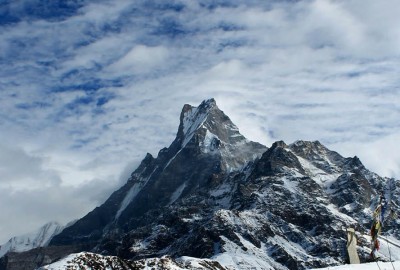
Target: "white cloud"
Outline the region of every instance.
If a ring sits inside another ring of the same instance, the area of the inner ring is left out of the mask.
[[[90,3],[81,9],[81,16],[76,18],[84,23],[91,22],[89,23],[94,23],[101,26],[109,22],[113,22],[119,18],[127,8],[128,10],[130,5],[131,7],[133,2],[124,0],[117,0],[111,2],[103,1],[100,3]]]
[[[104,202],[111,193],[125,183],[129,176],[128,171],[132,172],[137,167],[138,163],[118,164],[106,157],[91,160],[87,157],[66,152],[45,150],[41,149],[44,153],[31,154],[15,146],[8,146],[0,145],[0,212],[5,216],[0,225],[0,243],[7,241],[12,235],[19,235],[41,226],[44,222],[56,220],[65,224],[84,215],[95,207]],[[50,155],[47,157],[40,156],[44,154]]]
[[[156,69],[161,69],[165,64],[168,58],[168,50],[161,46],[152,47],[141,45],[135,46],[127,53],[110,66],[109,69],[116,74],[121,75],[127,74],[128,75],[133,74],[137,74],[139,75],[147,73]]]
[[[400,171],[400,153],[397,145],[400,138],[400,133],[396,133],[385,136],[382,136],[375,140],[368,142],[361,143],[357,142],[349,142],[332,146],[345,155],[351,156],[356,154],[367,168],[384,176],[399,179]]]
[[[60,182],[58,175],[54,171],[45,169],[43,167],[44,159],[40,157],[30,155],[23,150],[23,149],[11,147],[0,144],[0,187],[5,187],[15,189],[23,188],[28,190],[31,186],[34,187],[38,185],[43,186],[56,184]]]
[[[56,220],[65,224],[71,221],[81,217],[90,211],[97,205],[105,200],[105,195],[110,195],[110,189],[115,189],[119,186],[114,185],[108,181],[96,179],[98,180],[87,183],[83,183],[80,187],[43,186],[32,191],[28,189],[17,190],[6,188],[0,188],[1,195],[0,198],[0,210],[5,217],[0,224],[0,239],[1,243],[6,242],[12,235],[20,235],[33,230],[42,226],[44,221]]]
[[[365,37],[365,26],[354,15],[347,11],[345,7],[338,2],[331,1],[317,0],[311,4],[310,10],[307,19],[307,30],[308,32],[306,36],[310,38],[310,44],[316,47],[325,46],[334,46],[341,50],[342,48],[345,54],[350,52],[352,56],[359,51],[364,49],[364,42],[367,41]]]

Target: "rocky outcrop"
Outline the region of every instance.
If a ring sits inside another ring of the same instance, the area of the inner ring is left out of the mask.
[[[146,259],[134,261],[126,260],[113,256],[103,256],[96,254],[84,252],[85,253],[72,254],[59,262],[39,268],[38,270],[50,270],[73,269],[97,269],[120,270],[162,269],[165,270],[190,270],[194,269],[201,270],[228,270],[215,261],[205,259],[185,258],[176,259],[166,256],[160,258]]]

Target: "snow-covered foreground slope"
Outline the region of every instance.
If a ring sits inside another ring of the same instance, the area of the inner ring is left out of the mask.
[[[396,237],[390,236],[380,236],[379,238],[380,244],[380,248],[378,252],[377,251],[377,256],[383,258],[391,258],[391,260],[393,260],[400,261],[400,241],[395,238]],[[368,236],[365,237],[369,240],[371,238]]]
[[[166,256],[159,258],[155,258],[133,261],[123,260],[114,256],[102,256],[94,253],[82,252],[83,253],[72,254],[65,258],[53,264],[39,268],[38,270],[65,270],[69,269],[90,270],[104,269],[111,270],[127,270],[132,269],[139,270],[144,269],[161,270],[186,270],[190,269],[205,270],[229,270],[218,263],[218,262],[206,259],[200,259],[188,257],[182,257],[175,260]]]
[[[165,256],[158,258],[143,259],[135,261],[123,260],[114,256],[103,256],[93,253],[83,252],[81,253],[72,254],[57,262],[40,268],[37,270],[65,270],[69,269],[90,270],[96,269],[119,270],[129,270],[133,269],[138,270],[144,269],[161,270],[207,270],[238,270],[249,269],[256,270],[280,269],[274,267],[277,265],[267,260],[263,260],[255,254],[253,256],[248,254],[245,262],[240,254],[222,254],[216,258],[218,260],[200,259],[189,257],[182,257],[175,259]],[[315,268],[311,270],[391,270],[400,269],[400,260],[393,262],[376,262],[350,265],[348,264],[325,268]],[[252,265],[247,263],[252,261]]]
[[[0,246],[0,258],[4,256],[8,252],[21,252],[30,250],[34,248],[47,246],[51,239],[56,235],[62,231],[63,226],[55,222],[51,222],[46,224],[40,228],[36,231],[23,235],[11,238],[8,242]]]
[[[360,264],[355,264],[349,265],[351,264],[337,266],[333,267],[314,269],[312,270],[393,270],[400,269],[400,261],[396,261],[391,263],[389,262],[376,262]]]

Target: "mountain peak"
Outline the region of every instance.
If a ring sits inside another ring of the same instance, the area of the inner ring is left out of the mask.
[[[284,141],[280,140],[282,141],[278,141],[274,142],[272,146],[271,145],[271,149],[274,149],[279,147],[282,148],[286,148],[287,146],[287,145]]]
[[[237,127],[224,112],[219,109],[214,98],[211,99],[205,100],[197,107],[187,104],[183,107],[180,118],[180,123],[177,135],[177,139],[180,144],[180,147],[183,148],[195,137],[196,142],[200,145],[205,146],[209,146],[210,142],[216,142],[226,144],[234,145],[240,142],[248,141],[247,139],[239,133],[239,129]],[[205,151],[209,151],[206,148]],[[194,136],[196,134],[199,136]]]
[[[197,107],[193,106],[189,104],[185,104],[183,107],[180,118],[181,122],[185,120],[193,111],[194,110],[196,110],[203,113],[203,114],[207,114],[210,110],[215,109],[219,109],[214,98],[210,98],[212,99],[204,100],[203,100],[201,104]]]
[[[297,155],[312,162],[314,166],[320,169],[329,173],[333,173],[333,172],[337,171],[337,166],[340,167],[344,165],[345,159],[341,155],[334,151],[329,150],[328,148],[318,141],[305,141],[299,140],[289,145],[290,150],[294,152]]]
[[[201,127],[206,120],[209,114],[213,111],[220,111],[217,105],[215,100],[212,98],[208,100],[205,100],[197,107],[187,104],[185,104],[182,110],[180,118],[180,123],[178,131],[178,137],[182,142],[182,146],[185,146],[190,140],[195,131],[200,127]]]

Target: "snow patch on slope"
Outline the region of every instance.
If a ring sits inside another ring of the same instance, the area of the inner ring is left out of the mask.
[[[115,220],[117,220],[130,203],[137,195],[143,188],[147,183],[153,174],[157,169],[159,167],[156,167],[150,175],[151,176],[149,176],[143,180],[136,182],[131,188],[128,192],[121,204],[121,205],[115,217]]]
[[[182,185],[177,188],[177,189],[172,195],[170,199],[170,201],[168,205],[170,205],[174,203],[182,194],[182,193],[186,187],[187,186],[187,182],[184,182]]]
[[[68,264],[81,254],[85,254],[83,253],[80,253],[76,254],[71,254],[61,260],[51,264],[52,265],[45,266],[38,269],[40,270],[44,269],[49,270],[63,270],[67,269]]]
[[[229,194],[232,190],[231,186],[229,184],[225,183],[219,186],[219,187],[215,189],[210,191],[210,196],[215,197],[217,197]]]
[[[43,247],[47,246],[51,239],[62,231],[64,227],[59,224],[60,223],[55,222],[51,222],[46,224],[36,231],[23,235],[11,238],[8,242],[0,246],[0,258],[4,256],[7,252],[22,252],[30,250],[39,247]]]
[[[337,173],[329,174],[320,169],[315,166],[309,161],[301,157],[296,155],[296,156],[304,170],[307,172],[316,183],[326,190],[330,187],[332,183],[336,181],[337,179],[341,174],[342,173]]]
[[[292,181],[287,177],[283,177],[280,179],[282,179],[284,186],[287,190],[293,193],[297,193],[298,192],[297,188],[298,186],[298,182],[296,181]]]
[[[207,118],[208,114],[208,112],[206,112],[200,113],[198,108],[189,111],[184,113],[183,123],[183,127],[184,139],[182,143],[182,148],[184,148],[191,139],[193,136],[195,132],[204,122]]]
[[[227,238],[221,235],[221,239],[224,243],[223,248],[225,252],[215,255],[210,259],[217,261],[222,265],[228,269],[233,270],[237,269],[250,270],[263,270],[286,269],[275,262],[260,249],[256,247],[238,234],[237,235],[240,239],[241,243],[248,249],[245,251],[235,243],[231,241]]]
[[[311,259],[311,255],[310,257],[305,250],[299,244],[292,242],[287,241],[286,239],[278,235],[275,235],[274,237],[270,239],[271,244],[280,246],[281,247],[287,252],[300,261],[306,261],[307,259]]]
[[[351,217],[345,214],[340,212],[334,204],[331,204],[327,205],[321,204],[321,205],[326,207],[332,214],[336,216],[340,219],[350,223],[357,224],[358,222]]]
[[[203,142],[200,143],[200,148],[203,152],[204,153],[209,153],[214,151],[218,148],[220,141],[217,135],[216,135],[212,133],[208,130],[206,130],[206,134],[204,139]]]

